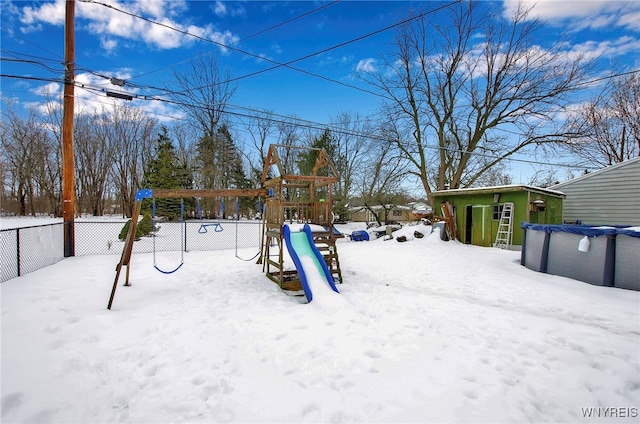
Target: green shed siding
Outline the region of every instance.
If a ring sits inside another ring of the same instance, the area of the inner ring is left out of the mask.
[[[514,204],[512,220],[512,245],[521,246],[523,242],[524,232],[520,227],[521,221],[550,224],[558,224],[562,222],[562,194],[525,186],[504,186],[502,187],[490,187],[478,189],[466,189],[441,191],[432,193],[433,202],[436,214],[440,215],[441,203],[448,202],[453,205],[458,233],[458,239],[463,243],[489,247],[493,245],[496,238],[499,222],[501,207],[505,203],[510,202]],[[541,207],[536,207],[535,201],[543,201]]]

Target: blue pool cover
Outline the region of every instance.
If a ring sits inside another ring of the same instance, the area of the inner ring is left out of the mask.
[[[524,222],[521,223],[521,228],[537,231],[542,231],[547,233],[562,232],[593,237],[608,235],[620,234],[640,238],[640,230],[636,227],[604,226],[572,225],[564,224],[560,225],[542,224],[535,224]]]

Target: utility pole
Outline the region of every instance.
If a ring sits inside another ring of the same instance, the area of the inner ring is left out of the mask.
[[[66,0],[65,29],[65,64],[63,110],[62,135],[62,187],[64,234],[64,257],[75,256],[75,229],[74,225],[75,209],[75,176],[73,130],[74,118],[74,90],[75,68],[75,32],[74,28],[75,14],[75,0]]]

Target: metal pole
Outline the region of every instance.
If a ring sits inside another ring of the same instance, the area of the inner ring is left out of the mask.
[[[74,151],[73,134],[74,104],[75,54],[74,31],[75,9],[75,0],[66,0],[65,31],[65,65],[62,134],[62,186],[64,233],[64,257],[75,256],[75,229],[74,225],[75,209]]]
[[[17,254],[17,276],[21,276],[21,260],[20,239],[20,231],[19,227],[16,231]]]

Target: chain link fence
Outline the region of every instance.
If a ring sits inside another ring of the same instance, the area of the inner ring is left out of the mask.
[[[142,237],[134,242],[133,253],[196,251],[233,250],[254,248],[259,251],[263,226],[261,221],[239,220],[188,220],[183,222],[162,222],[158,224],[153,235]],[[23,275],[54,264],[64,259],[64,223],[52,224],[1,230],[0,271],[1,282]],[[102,255],[121,255],[124,247],[124,242],[118,238],[125,221],[86,221],[75,223],[75,256]]]
[[[21,275],[55,264],[64,258],[63,231],[64,225],[60,223],[12,229],[3,229],[0,233],[1,248],[0,253],[0,273],[2,282]]]

